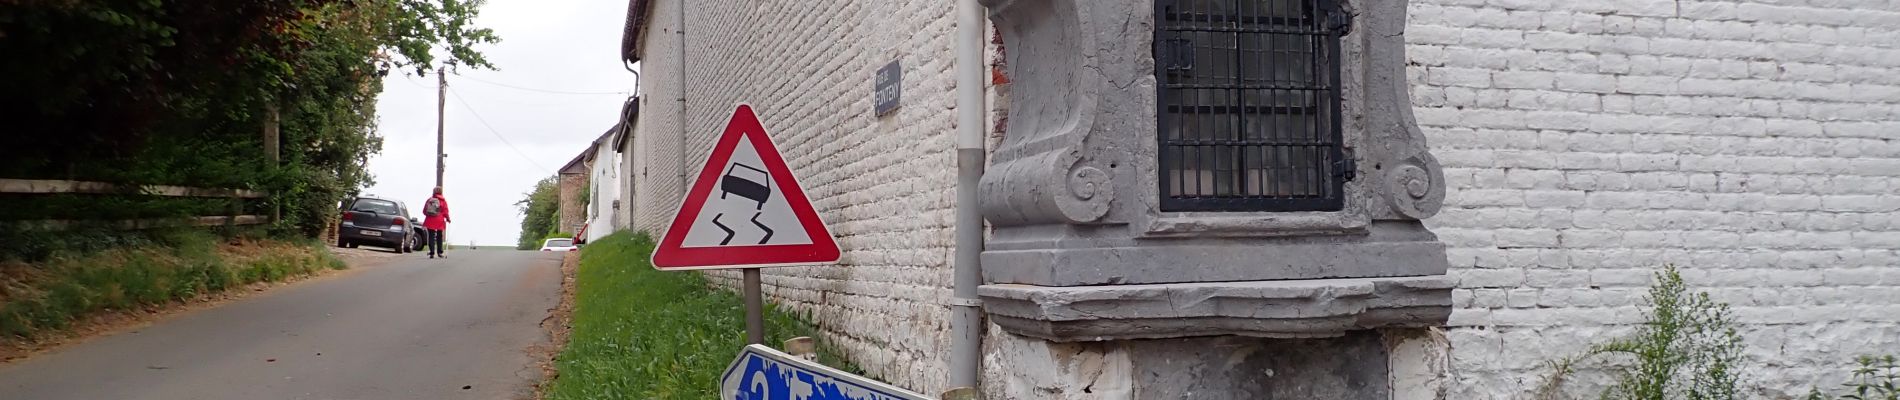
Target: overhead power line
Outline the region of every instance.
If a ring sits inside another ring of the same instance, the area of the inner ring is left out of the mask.
[[[463,98],[454,90],[447,91],[467,110],[496,138],[512,150],[519,156],[531,164],[549,174],[554,174],[553,170],[547,168],[539,164],[532,159],[510,142],[491,125]]]
[[[404,81],[411,85],[419,88],[428,89],[432,90],[438,88],[433,84],[427,84],[416,81],[411,75],[403,74]]]
[[[625,95],[629,93],[625,91],[605,92],[575,91],[570,91],[543,89],[520,86],[488,81],[471,77],[466,75],[455,75],[458,77],[481,83],[520,90],[555,94],[578,95]]]

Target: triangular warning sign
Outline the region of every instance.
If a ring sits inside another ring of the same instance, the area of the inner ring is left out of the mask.
[[[711,269],[803,265],[836,262],[840,256],[840,251],[826,226],[814,210],[798,182],[750,106],[738,106],[703,167],[652,257],[652,265],[662,270]]]

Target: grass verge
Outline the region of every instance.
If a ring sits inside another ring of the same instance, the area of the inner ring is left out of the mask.
[[[227,239],[207,232],[182,230],[158,234],[118,247],[101,250],[57,254],[34,261],[0,261],[0,340],[30,340],[69,329],[75,322],[98,313],[154,307],[194,299],[259,282],[275,282],[312,274],[323,269],[344,269],[346,264],[318,246],[262,239]]]
[[[745,344],[742,302],[735,293],[710,288],[700,273],[654,271],[648,260],[654,245],[650,237],[623,232],[601,238],[581,251],[570,340],[556,359],[557,376],[547,387],[544,399],[716,399],[718,377]],[[767,303],[766,318],[768,345],[799,336],[818,337],[810,323]],[[820,362],[849,372],[861,372],[821,345]]]

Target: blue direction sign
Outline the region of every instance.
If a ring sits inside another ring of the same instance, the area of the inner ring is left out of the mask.
[[[931,400],[925,396],[886,384],[820,365],[762,345],[755,344],[746,346],[721,377],[721,399],[730,400]]]

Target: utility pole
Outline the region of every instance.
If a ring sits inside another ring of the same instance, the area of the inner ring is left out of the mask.
[[[435,182],[436,187],[443,187],[444,165],[444,119],[443,115],[445,106],[447,83],[446,85],[445,67],[438,67],[438,120],[437,143],[437,150]]]
[[[438,120],[435,188],[442,188],[444,184],[445,159],[444,138],[444,112],[446,101],[446,92],[447,88],[446,77],[446,67],[438,67]],[[446,229],[434,234],[441,237],[433,240],[442,244],[443,249],[433,249],[437,251],[445,251],[447,246]]]

